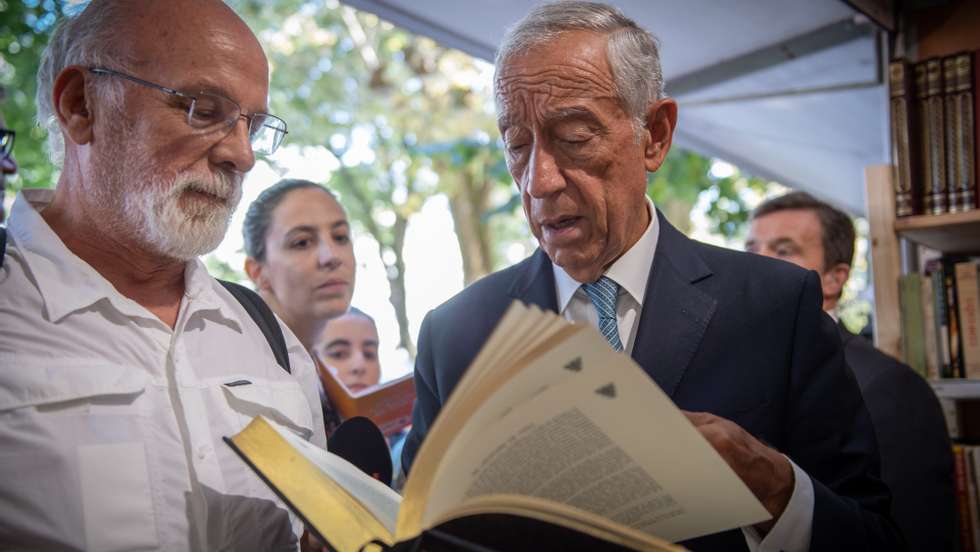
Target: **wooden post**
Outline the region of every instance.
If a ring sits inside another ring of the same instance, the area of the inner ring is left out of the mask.
[[[884,352],[897,358],[902,359],[901,318],[898,291],[898,284],[900,273],[900,255],[898,238],[895,232],[895,210],[893,184],[893,165],[873,165],[865,168],[866,200],[871,245],[872,267],[875,291],[875,342],[877,347]]]

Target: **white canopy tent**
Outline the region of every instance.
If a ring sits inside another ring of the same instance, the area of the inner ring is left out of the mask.
[[[887,92],[883,83],[878,31],[862,15],[840,0],[744,0],[725,2],[714,0],[612,0],[622,10],[660,39],[666,91],[680,102],[680,117],[674,143],[730,162],[755,175],[810,192],[855,214],[864,214],[863,167],[887,161]],[[350,5],[376,14],[397,25],[490,61],[506,28],[528,11],[528,0],[342,0]]]

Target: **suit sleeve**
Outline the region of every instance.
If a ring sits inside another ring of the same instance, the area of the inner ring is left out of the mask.
[[[811,477],[814,490],[814,505],[811,550],[891,550],[904,549],[902,538],[889,516],[890,494],[880,477],[878,448],[873,427],[855,378],[845,363],[842,346],[836,325],[822,310],[822,294],[817,273],[809,272],[800,294],[794,331],[790,391],[786,406],[785,452]]]
[[[424,319],[420,330],[414,374],[414,380],[416,392],[416,401],[413,408],[412,421],[412,427],[406,439],[402,452],[402,466],[404,473],[408,474],[419,448],[424,440],[442,405],[434,385],[435,368],[432,356],[431,330],[432,320],[431,311]]]

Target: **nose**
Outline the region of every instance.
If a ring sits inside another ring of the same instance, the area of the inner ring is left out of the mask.
[[[226,170],[243,174],[249,171],[254,166],[255,158],[249,134],[249,120],[244,117],[240,117],[229,130],[227,134],[211,149],[212,162]]]
[[[317,251],[317,258],[318,266],[334,269],[338,268],[341,262],[340,258],[336,255],[330,245],[321,241]]]
[[[526,175],[526,192],[535,199],[541,199],[559,192],[565,188],[565,180],[557,161],[553,155],[543,147],[539,145],[535,145],[531,153],[531,157],[529,161],[529,169]]]
[[[353,358],[353,362],[350,367],[350,371],[351,375],[360,376],[366,374],[366,369],[363,354],[356,354]]]

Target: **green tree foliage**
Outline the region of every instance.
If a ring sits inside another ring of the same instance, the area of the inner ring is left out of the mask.
[[[672,148],[661,168],[649,176],[648,194],[672,223],[687,233],[690,229],[690,213],[702,194],[710,194],[710,202],[706,213],[713,231],[727,238],[738,237],[745,226],[751,211],[751,206],[747,204],[743,192],[751,190],[761,194],[767,190],[769,183],[760,179],[743,175],[737,169],[729,176],[718,178],[711,175],[712,160],[687,150]]]
[[[534,246],[520,210],[521,201],[506,168],[496,126],[490,86],[491,66],[332,0],[229,0],[259,37],[269,58],[271,71],[270,110],[290,123],[285,147],[329,151],[337,165],[323,168],[323,181],[336,191],[358,228],[376,239],[391,289],[390,300],[400,326],[400,345],[414,355],[414,344],[409,334],[406,304],[404,247],[409,220],[435,195],[447,196],[468,283],[509,263],[504,251],[516,242]],[[10,124],[18,131],[17,154],[24,186],[53,186],[55,173],[43,149],[44,132],[34,126],[34,80],[41,52],[64,3],[52,0],[0,0],[0,83],[8,88],[8,101],[2,106]],[[712,197],[707,214],[717,232],[729,237],[738,234],[749,214],[741,192],[766,186],[763,182],[737,174],[722,179],[710,176],[711,159],[674,148],[661,170],[650,176],[649,195],[680,229],[690,230],[689,212],[705,193]],[[241,274],[216,260],[208,267],[225,279],[241,280]]]
[[[17,132],[14,155],[18,161],[20,170],[19,177],[15,177],[6,183],[11,193],[23,187],[53,187],[56,170],[49,161],[44,144],[47,133],[35,124],[36,114],[35,102],[36,76],[41,54],[57,19],[64,14],[63,2],[51,0],[0,0],[0,84],[5,90],[5,99],[0,106],[8,127]]]

